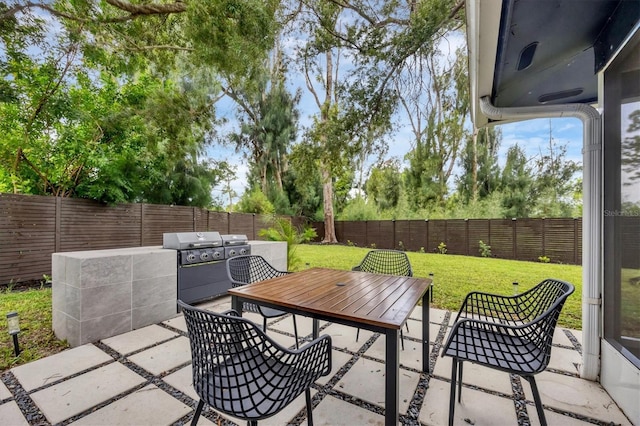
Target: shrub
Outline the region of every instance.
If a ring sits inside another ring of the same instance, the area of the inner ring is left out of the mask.
[[[446,254],[447,252],[446,244],[443,242],[442,242],[438,245],[437,250],[439,254]]]
[[[261,229],[258,234],[270,241],[283,241],[287,242],[287,257],[288,269],[293,270],[297,269],[300,260],[296,253],[297,244],[308,242],[317,237],[317,233],[315,229],[307,225],[300,229],[295,227],[288,218],[273,216],[270,221],[272,225],[269,229]]]
[[[481,256],[484,257],[491,257],[491,246],[485,243],[481,240],[479,242],[479,251]]]
[[[541,263],[550,263],[550,258],[546,256],[539,256],[538,259]]]

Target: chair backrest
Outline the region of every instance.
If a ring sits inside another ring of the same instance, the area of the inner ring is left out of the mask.
[[[409,259],[405,252],[394,250],[381,249],[377,250],[373,250],[368,252],[360,264],[352,269],[357,270],[374,273],[402,276],[413,276],[412,268]]]
[[[559,313],[566,298],[574,292],[574,285],[557,279],[545,279],[533,288],[516,296],[516,301],[520,318],[520,321],[527,322],[532,321],[544,314],[553,307],[557,305]]]
[[[241,317],[233,315],[202,310],[178,301],[184,315],[191,346],[193,382],[194,388],[201,399],[217,410],[245,420],[266,418],[278,412],[293,400],[299,393],[297,389],[283,389],[278,387],[278,383],[287,373],[285,366],[294,355],[284,352],[253,323]],[[309,362],[320,363],[314,360]]]
[[[285,271],[280,271],[276,269],[261,256],[257,255],[245,255],[229,258],[226,263],[228,276],[234,287],[253,283],[273,278],[289,273]]]
[[[228,277],[233,287],[238,287],[273,278],[288,274],[289,272],[277,270],[261,256],[257,255],[245,255],[234,257],[227,259],[226,266]],[[243,310],[256,313],[261,313],[260,307],[256,304],[251,302],[243,302]]]
[[[533,352],[535,356],[518,367],[531,375],[545,370],[550,360],[553,336],[557,321],[567,298],[574,292],[574,286],[563,281],[552,279],[548,279],[543,281],[535,287],[520,296],[521,308],[532,320],[522,328],[526,341],[535,346],[537,350]]]

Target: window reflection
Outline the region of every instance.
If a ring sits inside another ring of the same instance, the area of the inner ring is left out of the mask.
[[[640,248],[638,243],[640,235],[640,100],[621,103],[621,153],[620,164],[621,168],[620,185],[621,214],[616,219],[621,238],[620,287],[621,296],[620,317],[620,344],[636,356],[640,358]]]

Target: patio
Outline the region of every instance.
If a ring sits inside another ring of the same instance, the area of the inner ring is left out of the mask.
[[[2,375],[0,386],[0,423],[9,425],[38,424],[168,425],[190,423],[198,399],[191,385],[190,350],[183,317],[178,316],[170,320],[107,339],[68,350],[53,356],[14,368]],[[321,322],[320,334],[330,334],[333,340],[333,368],[331,374],[317,381],[313,390],[314,422],[319,425],[343,425],[384,424],[384,337],[361,330],[359,342],[355,341],[356,328]],[[578,374],[582,336],[580,331],[557,328],[551,361],[547,371],[536,376],[549,424],[568,425],[604,424],[631,424],[609,396],[598,383],[579,379]],[[437,356],[456,313],[432,308],[430,317],[432,375],[420,374],[420,309],[415,309],[409,321],[410,332],[405,332],[405,350],[400,352],[400,411],[403,424],[443,425],[447,423],[451,359]],[[539,424],[528,385],[516,377],[466,363],[462,404],[456,407],[456,425]],[[277,416],[259,423],[265,425],[306,424],[303,395]],[[292,321],[285,317],[270,322],[268,335],[285,346],[290,347],[294,344]],[[245,424],[206,408],[198,424]],[[230,297],[223,297],[199,306],[216,311],[230,309]],[[312,320],[298,316],[299,335],[311,337]],[[246,317],[260,322],[259,316],[245,313]]]

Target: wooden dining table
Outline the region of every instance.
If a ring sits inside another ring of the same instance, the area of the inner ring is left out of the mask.
[[[385,335],[385,425],[397,425],[399,420],[399,346],[398,342],[401,330],[415,306],[422,300],[422,371],[429,373],[429,296],[432,284],[430,279],[402,276],[386,275],[355,271],[345,271],[322,268],[313,268],[271,279],[230,289],[229,293],[232,297],[232,308],[241,313],[244,300],[284,311],[313,318],[313,337],[318,338],[319,320],[362,328]]]

